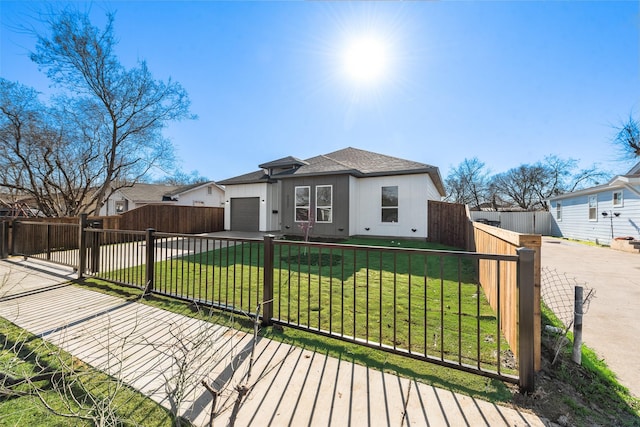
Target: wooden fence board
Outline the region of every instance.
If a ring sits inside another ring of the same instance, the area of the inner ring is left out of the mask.
[[[466,205],[429,200],[428,205],[428,240],[459,248],[467,248],[468,236],[469,232]]]

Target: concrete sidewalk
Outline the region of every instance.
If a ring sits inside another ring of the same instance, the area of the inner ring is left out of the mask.
[[[236,386],[246,384],[249,391],[235,415],[235,426],[265,425],[280,426],[317,425],[390,426],[412,425],[419,426],[459,425],[476,426],[543,426],[542,421],[534,415],[432,387],[418,382],[331,357],[318,348],[300,348],[262,338],[256,342],[254,363],[249,376],[249,361],[254,340],[249,334],[70,285],[64,283],[73,276],[71,271],[30,260],[0,261],[0,283],[4,283],[0,300],[0,315],[21,327],[61,347],[82,360],[119,378],[166,407],[174,410],[178,403],[173,392],[180,379],[184,379],[185,400],[179,405],[179,412],[198,426],[208,425],[212,399],[200,382],[205,381],[222,390],[216,406],[216,425],[229,425],[237,395]]]
[[[595,296],[589,305],[583,320],[583,341],[603,358],[622,384],[629,388],[633,395],[640,397],[640,363],[637,356],[640,350],[640,254],[623,252],[604,247],[597,247],[557,238],[543,237],[541,266],[573,278],[587,287],[595,290]],[[573,294],[568,304],[573,305]]]

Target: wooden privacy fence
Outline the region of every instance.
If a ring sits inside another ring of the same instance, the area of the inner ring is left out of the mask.
[[[116,216],[88,217],[87,226],[109,230],[123,230],[142,231],[151,228],[161,232],[187,234],[197,234],[224,230],[224,208],[165,205],[146,205]],[[71,231],[75,225],[79,225],[80,217],[59,217],[57,218],[20,218],[0,223],[0,257],[4,258],[10,254],[30,255],[39,251],[43,248],[54,251],[59,248],[78,249],[78,238],[77,231]],[[70,229],[60,225],[70,225]]]
[[[534,339],[533,346],[536,371],[540,369],[541,357],[541,312],[540,307],[541,235],[519,233],[471,221],[466,205],[452,203],[428,201],[428,240],[484,254],[516,255],[518,248],[528,248],[534,250],[534,287],[533,291],[534,309]],[[501,308],[500,327],[512,349],[519,349],[518,336],[519,287],[516,266],[512,263],[495,263],[482,260],[478,262],[478,279],[493,309]]]
[[[97,217],[89,217],[89,221],[96,220],[102,221],[102,228],[117,230],[132,230],[143,231],[150,228],[163,232],[191,234],[224,231],[224,208],[214,207],[182,206],[157,204],[148,204],[115,216]]]
[[[469,220],[466,205],[428,200],[428,240],[446,245],[464,249],[468,249],[469,231]]]
[[[523,234],[506,230],[476,222],[469,222],[473,232],[470,244],[474,252],[504,255],[516,255],[518,248],[528,248],[534,250],[534,287],[533,291],[534,309],[534,363],[536,371],[540,369],[541,357],[541,312],[540,307],[541,273],[541,235]],[[518,349],[518,302],[519,286],[516,266],[511,263],[489,263],[481,259],[479,263],[479,270],[478,277],[490,304],[495,311],[500,306],[501,319],[499,319],[501,328],[512,349]],[[496,283],[500,284],[496,287],[491,285]]]

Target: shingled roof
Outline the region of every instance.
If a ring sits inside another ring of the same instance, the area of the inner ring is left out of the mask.
[[[137,183],[133,186],[120,188],[119,191],[128,199],[139,203],[146,202],[158,202],[164,199],[172,199],[187,191],[201,186],[210,185],[218,185],[213,181],[209,181],[207,182],[180,186],[172,185]]]
[[[430,165],[350,147],[330,153],[310,158],[303,162],[296,158],[291,156],[261,165],[259,166],[271,166],[275,164],[281,167],[287,166],[288,161],[293,168],[270,176],[262,170],[220,181],[219,184],[224,185],[243,184],[265,182],[302,176],[309,176],[347,174],[358,177],[401,175],[424,173],[429,174],[439,192],[444,196],[445,190],[437,167]]]

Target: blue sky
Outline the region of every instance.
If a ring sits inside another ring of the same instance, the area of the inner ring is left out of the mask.
[[[493,174],[543,159],[546,154],[577,158],[583,168],[594,163],[621,174],[630,164],[615,162],[618,156],[611,143],[616,127],[631,114],[640,118],[640,8],[638,2],[299,2],[119,1],[86,3],[75,1],[74,6],[89,10],[94,24],[103,27],[105,10],[114,12],[118,55],[124,66],[133,66],[137,59],[145,59],[156,79],[179,81],[189,93],[197,120],[171,124],[165,133],[175,144],[184,172],[195,170],[216,181],[256,170],[259,164],[290,155],[303,159],[350,146],[439,166],[443,177],[464,158],[479,157]],[[18,28],[25,26],[41,27],[35,17],[48,6],[65,4],[1,1],[0,76],[49,93],[49,81],[28,58],[28,51],[35,48],[35,40]],[[371,33],[386,45],[388,68],[378,81],[368,84],[355,81],[343,71],[343,52],[351,40]]]

